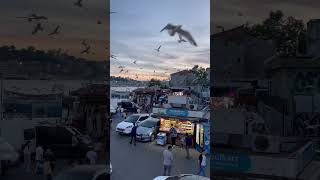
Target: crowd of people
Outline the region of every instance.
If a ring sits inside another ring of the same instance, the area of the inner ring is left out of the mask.
[[[33,141],[28,141],[22,146],[23,152],[23,167],[26,173],[34,174],[38,176],[43,176],[47,180],[51,180],[56,166],[56,158],[52,150],[48,147],[44,147],[39,145],[35,148]],[[92,165],[97,164],[98,160],[102,157],[102,152],[103,146],[102,142],[98,141],[94,146],[89,146],[88,150],[83,158],[76,158],[72,156],[67,165],[71,168],[75,166],[83,163]],[[72,140],[72,145],[74,150],[79,149],[77,139],[73,137]],[[73,151],[76,153],[77,151]]]
[[[174,146],[170,145],[163,151],[163,176],[169,176],[171,175],[171,171],[174,158],[172,150]],[[199,169],[197,174],[200,176],[202,176],[206,177],[206,172],[205,174],[207,162],[205,151],[202,150],[200,154],[199,153],[198,161],[198,165]],[[187,158],[189,158],[189,152],[187,149]]]

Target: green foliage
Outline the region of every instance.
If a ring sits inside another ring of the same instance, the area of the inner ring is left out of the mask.
[[[158,80],[153,78],[149,81],[148,86],[149,87],[155,87],[156,86],[160,87],[162,85],[160,80]]]
[[[303,21],[290,16],[285,18],[283,13],[279,10],[275,11],[271,11],[269,17],[265,20],[264,20],[262,24],[256,24],[248,28],[249,32],[250,32],[255,36],[265,39],[272,39],[275,43],[277,52],[283,55],[290,56],[294,56],[297,51],[305,51],[303,43],[305,42],[305,36],[306,30]],[[300,40],[301,44],[298,44]]]
[[[194,83],[198,84],[205,88],[209,87],[209,83],[208,74],[205,68],[198,66],[200,65],[196,65],[191,69],[192,73],[196,76],[196,81]]]

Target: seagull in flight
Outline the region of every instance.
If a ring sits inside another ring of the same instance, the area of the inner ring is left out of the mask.
[[[117,59],[116,56],[111,54],[110,57],[114,59]]]
[[[61,33],[59,32],[60,26],[59,24],[54,30],[54,31],[47,35],[49,35],[49,36]]]
[[[130,70],[126,70],[125,73],[128,73],[129,71]]]
[[[74,2],[74,5],[79,7],[83,7],[82,0],[77,0],[77,2]]]
[[[32,30],[32,35],[34,35],[39,31],[43,31],[43,26],[42,28],[41,23],[38,23],[35,27],[33,31]]]
[[[137,61],[135,60],[134,59],[133,64],[136,64]]]
[[[184,42],[188,42],[184,39],[179,37],[180,39],[179,38],[178,43]]]
[[[119,73],[122,73],[124,70],[125,69],[121,69]]]
[[[84,46],[88,46],[87,42],[84,40],[82,40],[81,44]]]
[[[126,68],[124,66],[120,66],[117,68],[121,69]]]
[[[34,13],[30,15],[25,17],[15,17],[17,18],[21,18],[28,19],[29,22],[32,22],[32,20],[47,20],[49,19],[45,16],[38,16],[38,15]]]
[[[85,54],[83,53],[89,54],[91,52],[89,52],[91,47],[90,46],[86,46],[86,47],[82,52],[81,50],[81,54]]]
[[[197,44],[192,36],[190,32],[187,31],[182,29],[182,25],[173,25],[169,23],[170,24],[168,24],[159,32],[165,31],[163,30],[167,30],[169,35],[172,36],[173,36],[177,33],[179,36],[179,40],[183,41],[184,39],[184,38],[188,41],[189,41],[190,44],[194,46],[197,46]]]
[[[161,47],[161,45],[156,49],[154,49],[158,52],[159,52]]]

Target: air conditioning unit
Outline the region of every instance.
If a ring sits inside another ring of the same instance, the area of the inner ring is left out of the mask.
[[[252,134],[251,145],[252,151],[256,152],[273,153],[280,153],[280,137],[276,136],[266,135],[258,134],[254,134],[253,136]]]
[[[189,109],[192,110],[196,111],[198,109],[198,105],[196,104],[189,104]]]

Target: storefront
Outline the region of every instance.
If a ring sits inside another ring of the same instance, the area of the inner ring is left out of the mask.
[[[181,145],[183,138],[184,137],[186,133],[193,136],[194,135],[194,131],[195,123],[191,120],[187,118],[173,117],[168,117],[162,116],[164,117],[160,117],[160,131],[168,134],[172,125],[175,127],[178,133],[178,136],[176,141],[176,145]],[[171,143],[171,139],[169,137],[167,140],[167,143]]]
[[[169,137],[169,132],[172,125],[177,129],[178,135],[176,142],[176,145],[181,145],[183,139],[187,133],[192,136],[193,142],[193,146],[198,150],[205,149],[209,154],[210,150],[210,136],[210,129],[209,125],[208,120],[203,118],[204,117],[204,113],[200,111],[193,111],[180,109],[176,109],[154,108],[153,111],[154,114],[158,114],[160,119],[160,132],[167,133],[167,143],[171,143],[171,139]]]

